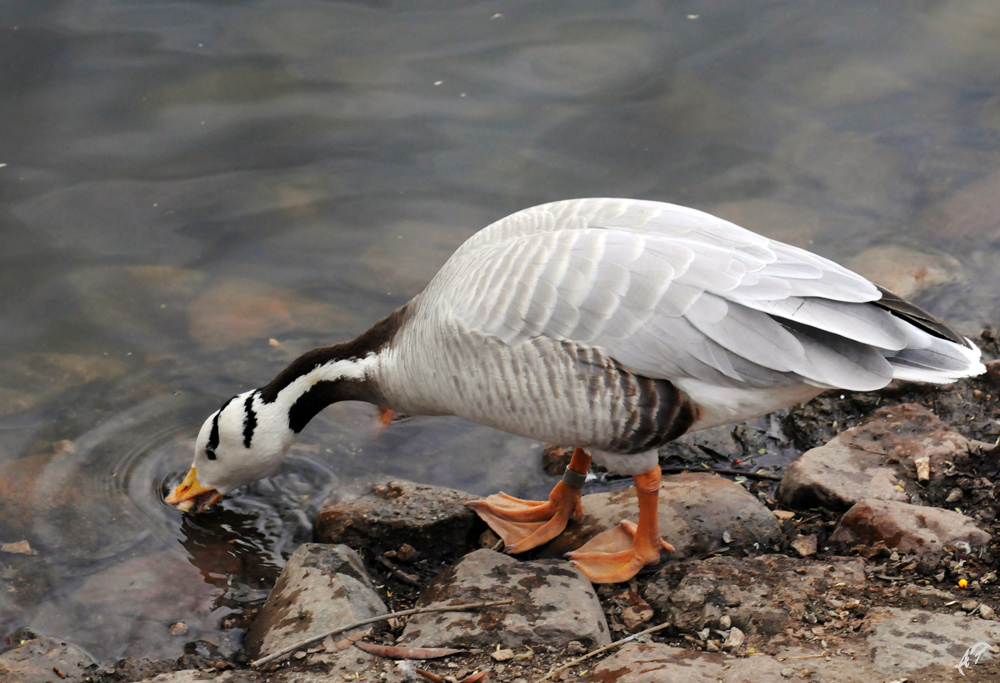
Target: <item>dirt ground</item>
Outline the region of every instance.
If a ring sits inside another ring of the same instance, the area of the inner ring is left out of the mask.
[[[690,451],[665,451],[661,460],[667,472],[682,467],[721,470],[735,477],[773,509],[780,470],[772,468],[759,477],[752,456],[770,448],[791,449],[799,453],[819,445],[848,428],[861,424],[879,407],[913,402],[931,409],[944,423],[969,438],[995,445],[977,452],[956,454],[943,478],[933,480],[921,494],[925,504],[961,511],[994,537],[990,545],[974,556],[947,556],[931,567],[884,547],[829,548],[827,541],[843,511],[820,508],[796,511],[795,518],[784,520],[779,552],[798,559],[799,555],[791,545],[798,535],[817,535],[817,560],[833,555],[861,556],[867,561],[869,581],[851,590],[848,613],[823,623],[829,645],[853,642],[867,613],[875,607],[928,608],[927,588],[954,593],[960,602],[1000,606],[1000,520],[997,515],[997,482],[1000,466],[1000,374],[1000,364],[992,364],[989,374],[945,387],[897,383],[877,392],[858,393],[831,391],[787,413],[780,422],[784,443],[766,445],[753,438],[742,439],[744,453],[726,454],[726,463],[711,449],[703,450],[702,462],[691,462]],[[417,665],[447,680],[458,681],[486,667],[492,671],[486,681],[536,681],[551,669],[583,654],[572,646],[559,651],[518,651],[513,658],[498,662],[489,651]],[[227,660],[194,645],[189,654],[177,660],[153,662],[124,659],[113,669],[97,673],[92,680],[104,683],[134,681],[167,671],[190,668],[223,670],[248,668],[249,661],[243,652]],[[375,557],[364,558],[375,581],[384,586],[384,600],[391,610],[411,608],[421,588],[443,565],[401,573],[397,566]],[[640,595],[659,567],[642,573],[629,585],[601,586],[597,588],[615,639],[662,622],[659,614],[629,629],[623,623],[622,611],[628,608],[628,595]],[[654,641],[701,650],[706,645],[693,634],[669,627],[648,636]],[[1000,680],[1000,657],[967,669],[963,681]],[[1000,358],[1000,338],[988,329],[977,339],[987,361]],[[673,564],[665,574],[679,583],[689,565],[704,557]],[[390,642],[403,630],[403,620],[369,639]],[[795,633],[781,641],[785,647],[794,646]],[[253,614],[247,614],[243,624],[234,619],[232,626],[243,627]],[[803,636],[802,644],[815,647],[815,643]],[[307,671],[311,668],[297,663],[289,665]],[[387,659],[386,672],[395,665]],[[821,661],[814,667],[822,672]]]

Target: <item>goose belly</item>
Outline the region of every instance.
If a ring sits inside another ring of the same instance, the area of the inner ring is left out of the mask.
[[[697,418],[697,410],[685,395],[669,382],[636,376],[596,350],[585,346],[541,337],[509,346],[494,337],[458,334],[431,339],[413,347],[425,350],[419,358],[400,349],[380,381],[387,404],[409,414],[453,414],[486,425],[550,443],[587,447],[615,453],[638,453],[648,451],[684,433]]]

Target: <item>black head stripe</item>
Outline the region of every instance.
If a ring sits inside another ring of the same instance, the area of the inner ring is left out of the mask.
[[[219,424],[219,419],[222,413],[235,397],[233,397],[226,402],[213,417],[212,426],[206,446],[206,455],[209,460],[215,460],[217,456],[216,451],[220,441]]]
[[[253,400],[256,392],[252,392],[247,398],[244,405],[243,440],[244,448],[250,448],[254,432],[257,425],[257,418],[253,406]]]

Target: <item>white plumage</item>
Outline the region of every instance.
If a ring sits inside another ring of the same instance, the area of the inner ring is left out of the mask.
[[[721,392],[732,405],[743,402],[738,394],[751,391],[751,407],[744,411],[727,411],[717,419],[705,414],[699,428],[748,418],[787,404],[788,391],[775,391],[777,404],[767,400],[767,389],[798,386],[800,398],[830,387],[858,390],[879,389],[893,378],[942,383],[984,371],[977,349],[932,335],[886,309],[871,305],[883,295],[869,280],[813,253],[766,238],[701,211],[664,203],[629,199],[583,199],[557,202],[517,212],[480,231],[459,248],[414,303],[419,307],[445,311],[474,335],[491,335],[511,347],[536,338],[566,340],[595,347],[642,376],[671,380],[699,403],[712,404]]]
[[[656,519],[659,470],[655,448],[682,433],[752,417],[812,397],[827,388],[875,390],[894,378],[941,383],[985,372],[975,346],[935,318],[841,266],[809,252],[767,238],[700,211],[659,202],[625,199],[579,199],[552,203],[520,211],[477,232],[454,253],[420,295],[355,340],[313,350],[295,361],[266,386],[234,398],[205,422],[197,442],[194,467],[168,501],[197,500],[200,508],[276,466],[302,428],[323,407],[337,400],[365,400],[411,414],[451,414],[549,442],[577,446],[568,475],[544,504],[497,495],[473,505],[516,553],[552,539],[579,508],[579,479],[589,466],[589,452],[615,470],[635,475],[640,513],[633,546],[574,553],[575,562],[594,581],[620,581],[630,577],[670,547],[660,539]]]

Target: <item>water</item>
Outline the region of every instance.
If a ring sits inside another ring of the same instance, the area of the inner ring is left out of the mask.
[[[923,286],[916,299],[973,334],[998,319],[996,260],[1000,238],[1000,75],[1000,7],[992,0],[897,3],[498,1],[477,3],[9,1],[0,9],[0,360],[0,544],[27,540],[35,555],[0,552],[0,637],[23,625],[87,646],[96,656],[177,656],[194,640],[227,653],[239,644],[238,611],[261,601],[287,555],[310,535],[310,520],[323,501],[367,476],[387,474],[485,493],[498,489],[538,496],[550,485],[537,465],[541,445],[450,419],[412,419],[382,431],[370,406],[338,405],[313,422],[280,472],[208,515],[184,519],[161,500],[189,463],[193,438],[203,418],[230,395],[264,383],[301,350],[353,336],[415,294],[464,237],[505,213],[546,200],[590,195],[649,197],[697,206],[840,260],[873,266],[880,277]],[[184,621],[188,632],[172,636],[169,626]]]

